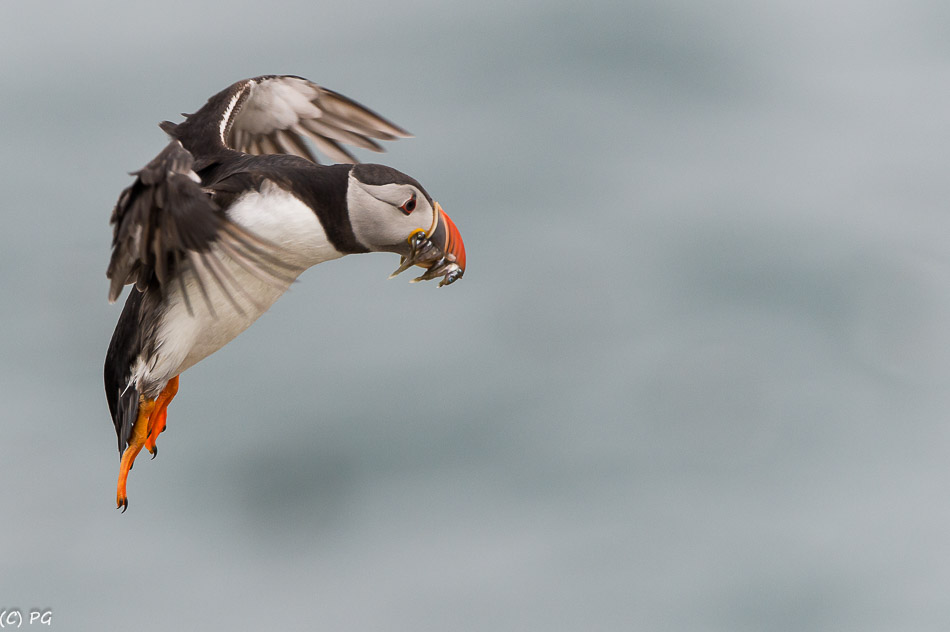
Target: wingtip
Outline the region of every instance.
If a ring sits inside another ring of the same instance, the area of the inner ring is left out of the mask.
[[[393,135],[399,138],[407,139],[416,137],[415,135],[407,130],[389,122],[390,125],[398,131],[398,133],[394,133]]]

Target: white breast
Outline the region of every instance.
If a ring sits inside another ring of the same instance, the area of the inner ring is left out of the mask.
[[[230,295],[240,307],[239,312],[219,284],[203,274],[203,281],[209,300],[205,301],[194,274],[190,271],[185,273],[185,287],[194,314],[190,314],[178,283],[172,284],[166,299],[167,310],[156,331],[156,348],[149,362],[140,359],[133,371],[133,378],[141,392],[151,391],[224,346],[258,319],[289,288],[289,282],[265,282],[257,278],[220,251],[215,253],[243,292],[230,288]],[[290,193],[266,181],[260,192],[254,191],[244,194],[226,211],[232,221],[274,245],[276,249],[272,254],[295,269],[290,275],[295,277],[313,265],[343,256],[329,241],[313,210]]]
[[[280,256],[289,263],[305,268],[343,256],[330,242],[314,211],[292,194],[269,181],[265,181],[260,192],[252,191],[245,194],[228,209],[230,219],[258,236],[275,244],[280,250]]]

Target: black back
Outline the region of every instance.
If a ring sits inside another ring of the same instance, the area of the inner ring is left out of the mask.
[[[259,190],[265,180],[269,180],[293,194],[313,210],[332,244],[338,251],[349,254],[369,252],[368,248],[357,240],[350,223],[346,197],[349,173],[354,165],[342,164],[327,166],[317,165],[297,156],[272,154],[257,156],[233,153],[199,173],[204,186],[212,191],[212,198],[220,208],[227,209],[241,195],[249,190]]]

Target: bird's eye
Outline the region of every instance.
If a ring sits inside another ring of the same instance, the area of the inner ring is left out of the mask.
[[[402,212],[406,215],[410,215],[416,207],[416,196],[414,193],[403,205],[399,207]]]

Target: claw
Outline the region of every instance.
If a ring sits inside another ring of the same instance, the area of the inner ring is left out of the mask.
[[[122,453],[120,464],[120,471],[116,491],[117,507],[124,513],[128,507],[127,486],[127,478],[141,449],[146,447],[154,459],[157,455],[156,437],[165,427],[167,406],[177,392],[179,380],[177,376],[170,380],[157,399],[148,399],[143,395],[139,395],[139,408],[126,449]]]

